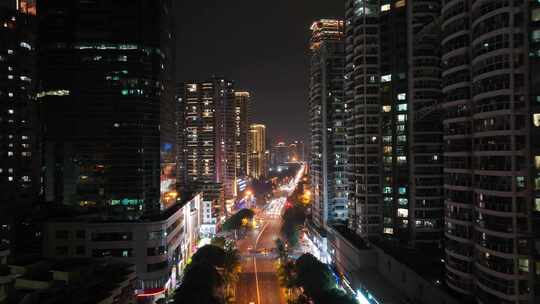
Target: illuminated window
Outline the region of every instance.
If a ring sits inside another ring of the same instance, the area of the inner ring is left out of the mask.
[[[389,4],[385,4],[381,6],[381,12],[389,11],[391,9],[391,5]]]
[[[383,193],[386,194],[391,194],[392,192],[392,188],[390,187],[383,187]]]
[[[536,8],[531,11],[531,21],[535,22],[540,21],[540,8]]]
[[[393,228],[384,228],[384,233],[387,234],[393,234]]]
[[[540,190],[540,177],[536,177],[535,180],[535,190]]]
[[[398,136],[397,137],[397,142],[398,144],[402,143],[406,143],[407,141],[407,139],[405,135],[400,135]]]
[[[383,112],[387,113],[391,111],[391,106],[389,105],[384,105],[382,108]]]
[[[407,192],[407,187],[399,187],[399,194],[402,195],[406,194]]]
[[[540,30],[534,30],[532,33],[531,37],[534,43],[535,42],[540,42]]]
[[[392,141],[392,136],[383,136],[383,142],[386,143],[391,143]]]
[[[398,118],[398,122],[405,122],[407,119],[407,115],[405,114],[400,114],[396,117]]]
[[[383,153],[386,154],[391,154],[392,152],[392,146],[384,146],[383,149]]]
[[[400,100],[406,100],[406,93],[400,93],[397,95],[397,99]]]
[[[540,198],[535,198],[535,211],[536,211],[540,212]]]
[[[529,259],[519,258],[519,270],[522,272],[529,272]]]
[[[408,216],[408,209],[399,208],[398,210],[397,208],[397,215],[398,217],[407,218]]]
[[[535,165],[536,169],[540,169],[540,156],[535,156]]]
[[[8,112],[10,114],[14,114],[14,110],[13,109],[9,109]]]
[[[406,198],[399,198],[398,201],[399,205],[403,206],[407,206],[408,204],[408,199]]]
[[[536,127],[540,127],[540,113],[534,113],[533,116],[533,122]]]
[[[405,156],[398,156],[397,159],[397,163],[400,164],[405,164],[407,161],[407,157]]]
[[[385,75],[381,76],[381,81],[382,83],[391,82],[392,80],[392,75],[390,74]]]
[[[406,5],[406,0],[400,0],[396,2],[395,5],[396,8],[403,7]]]

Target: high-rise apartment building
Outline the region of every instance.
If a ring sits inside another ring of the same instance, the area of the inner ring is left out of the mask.
[[[399,1],[348,1],[346,17],[346,64],[345,83],[349,158],[347,168],[350,185],[350,206],[349,211],[350,227],[363,237],[369,238],[384,235],[410,245],[440,245],[443,225],[442,160],[442,131],[439,107],[441,95],[439,44],[435,23],[440,13],[440,1]]]
[[[248,176],[248,145],[251,120],[251,93],[244,91],[235,91],[235,139],[236,149],[235,153],[236,169],[236,173],[237,177]]]
[[[187,183],[186,152],[187,154],[186,139],[186,132],[185,127],[186,123],[184,114],[185,112],[185,102],[184,98],[185,86],[183,83],[178,83],[176,87],[175,103],[176,107],[175,119],[176,127],[176,141],[177,147],[176,156],[177,184],[177,188],[182,190],[186,189]]]
[[[15,246],[24,241],[23,236],[13,237],[17,232],[17,226],[22,217],[30,213],[32,204],[37,202],[40,189],[40,164],[39,143],[37,135],[38,127],[35,100],[36,75],[35,70],[35,17],[28,14],[11,9],[0,7],[0,244],[7,243]]]
[[[268,168],[266,160],[266,126],[262,124],[251,124],[249,131],[249,158],[248,173],[250,177],[257,179],[263,178],[267,176],[267,172]]]
[[[451,289],[473,298],[479,303],[540,303],[539,223],[540,209],[540,40],[540,5],[537,1],[460,0],[442,2],[442,55],[444,103],[444,158],[445,188],[446,283]]]
[[[312,52],[311,61],[310,95],[309,99],[311,136],[311,166],[310,175],[313,192],[313,221],[319,227],[323,228],[331,222],[347,222],[347,186],[345,174],[346,156],[346,139],[344,97],[344,74],[345,60],[344,37],[344,24],[342,20],[323,19],[314,22],[311,28],[312,34],[310,48]],[[297,145],[293,142],[295,153],[291,160],[296,161],[299,159]]]
[[[288,145],[285,144],[285,142],[281,142],[281,141],[272,147],[271,159],[272,157],[272,166],[275,167],[282,165],[283,165],[289,161],[289,152]]]
[[[139,215],[141,211],[158,212],[176,202],[176,180],[175,171],[176,143],[174,84],[174,39],[171,1],[136,0],[126,5],[125,1],[66,1],[38,1],[39,37],[38,41],[39,57],[38,61],[40,85],[37,97],[43,121],[45,200],[71,205],[121,208]]]
[[[303,162],[305,159],[305,146],[303,141],[294,140],[289,146],[289,157],[291,161],[296,162]]]
[[[200,183],[222,183],[224,191],[225,199],[233,198],[235,194],[236,167],[235,142],[235,100],[233,83],[223,78],[213,78],[205,82],[189,83],[185,84],[184,102],[185,108],[184,112],[186,137],[185,141],[186,157],[187,183],[194,185]]]

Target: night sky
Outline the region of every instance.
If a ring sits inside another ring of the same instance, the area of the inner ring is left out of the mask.
[[[307,140],[308,128],[308,120],[309,52],[308,45],[310,34],[309,28],[313,20],[324,18],[343,18],[344,10],[344,0],[232,0],[182,1],[177,1],[177,27],[178,81],[203,80],[212,75],[223,76],[235,81],[237,90],[243,88],[252,92],[253,100],[253,121],[266,124],[272,143],[275,139],[286,140],[298,139]]]

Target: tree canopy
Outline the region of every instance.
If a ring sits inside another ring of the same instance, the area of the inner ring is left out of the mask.
[[[253,219],[254,215],[254,211],[250,209],[242,209],[230,217],[223,223],[222,228],[224,231],[228,231],[237,230],[243,227],[246,227],[246,221],[247,219],[248,223]]]
[[[175,296],[175,304],[191,303],[200,304],[217,304],[224,303],[225,299],[229,294],[231,290],[231,286],[237,281],[240,264],[240,258],[237,250],[230,247],[223,248],[213,245],[205,245],[197,250],[191,259],[191,263],[186,268],[182,283]]]
[[[206,264],[213,265],[211,266],[223,268],[225,264],[225,250],[217,246],[211,245],[205,245],[197,250],[195,254],[191,258],[193,264],[201,263]]]
[[[287,241],[289,245],[293,247],[297,245],[299,240],[299,235],[298,231],[303,224],[305,220],[305,208],[300,206],[296,205],[287,209],[286,209],[282,217],[283,223],[281,229],[281,233]]]
[[[303,254],[296,262],[296,277],[298,285],[302,287],[306,295],[313,300],[315,304],[336,303],[344,304],[355,303],[354,299],[338,288],[333,274],[326,264],[323,263],[310,254]]]
[[[216,268],[209,264],[195,263],[191,263],[187,268],[184,275],[184,279],[181,285],[177,290],[175,296],[175,304],[220,304],[224,303],[221,289],[223,288],[224,282],[221,276],[216,269]]]

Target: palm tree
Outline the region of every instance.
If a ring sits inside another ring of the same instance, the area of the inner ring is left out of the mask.
[[[239,274],[241,270],[240,267],[240,256],[238,250],[230,247],[226,249],[225,254],[223,273],[223,277],[226,285],[226,297],[234,297],[234,288],[230,288],[235,285],[239,278]]]
[[[287,290],[287,297],[290,298],[292,297],[294,289],[296,289],[297,285],[296,274],[296,266],[294,261],[287,260],[279,264],[278,270],[277,272],[279,281],[281,286]]]

